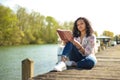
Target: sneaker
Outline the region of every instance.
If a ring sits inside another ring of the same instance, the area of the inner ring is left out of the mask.
[[[64,63],[68,66],[75,66],[76,64],[76,62],[72,61],[67,61]]]
[[[54,70],[58,71],[62,71],[67,69],[65,62],[62,61],[58,63],[54,68]]]

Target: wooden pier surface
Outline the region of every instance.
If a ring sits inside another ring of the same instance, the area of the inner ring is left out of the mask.
[[[49,72],[45,74],[36,76],[29,80],[120,80],[120,45],[118,45],[116,46],[109,47],[103,51],[101,51],[97,53],[96,54],[98,61],[97,65],[92,69],[90,70],[82,70],[74,68],[71,68],[67,70],[60,72]]]

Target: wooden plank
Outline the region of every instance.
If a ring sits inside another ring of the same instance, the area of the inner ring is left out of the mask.
[[[34,62],[33,61],[27,58],[28,59],[23,60],[22,63],[22,80],[27,80],[32,77],[33,77],[34,72],[33,68],[34,70],[34,64],[33,66]]]

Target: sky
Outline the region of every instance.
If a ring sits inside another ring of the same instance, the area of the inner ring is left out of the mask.
[[[1,3],[4,5],[9,7],[14,10],[16,7],[16,5],[19,5],[25,8],[30,11],[33,11],[31,10],[38,12],[43,15],[46,16],[50,16],[54,17],[57,21],[61,23],[67,21],[74,21],[79,17],[85,17],[90,21],[92,26],[95,31],[97,31],[98,35],[100,35],[106,30],[113,32],[115,35],[120,34],[120,30],[118,29],[120,26],[120,1],[118,0],[0,0],[0,4]]]

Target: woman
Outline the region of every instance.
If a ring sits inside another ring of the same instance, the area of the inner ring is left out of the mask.
[[[67,39],[64,49],[63,49],[61,61],[54,67],[55,70],[60,71],[64,70],[66,69],[66,65],[69,66],[74,66],[78,68],[86,69],[90,69],[94,67],[97,62],[97,60],[95,56],[95,52],[96,38],[94,34],[93,35],[93,30],[89,22],[86,18],[82,17],[79,17],[74,23],[73,32],[74,33],[70,35],[66,35]],[[68,62],[67,60],[69,59],[70,61]]]

